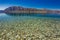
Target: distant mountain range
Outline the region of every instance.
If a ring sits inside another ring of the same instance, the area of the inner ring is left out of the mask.
[[[4,13],[4,10],[0,10],[0,13]]]
[[[15,13],[13,14],[18,13],[39,13],[43,14],[48,13],[55,13],[56,15],[56,13],[60,14],[60,11],[58,10],[52,10],[44,9],[40,9],[30,8],[26,8],[19,6],[11,6],[13,7],[9,7],[4,10],[0,10],[0,13],[4,13],[2,12],[9,13]]]

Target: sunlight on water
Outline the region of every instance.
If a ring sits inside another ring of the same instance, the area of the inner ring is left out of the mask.
[[[7,14],[3,13],[0,13],[0,16],[5,16]]]

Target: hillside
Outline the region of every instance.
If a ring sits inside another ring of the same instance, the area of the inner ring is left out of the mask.
[[[60,11],[56,10],[52,10],[44,9],[40,9],[30,8],[26,8],[18,6],[11,6],[13,7],[9,7],[5,9],[5,13],[60,13]]]
[[[0,13],[4,13],[4,11],[2,10],[0,10]]]

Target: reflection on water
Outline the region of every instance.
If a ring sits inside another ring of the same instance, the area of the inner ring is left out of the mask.
[[[0,16],[5,16],[7,14],[3,13],[0,13]]]
[[[10,14],[1,13],[0,16],[0,20],[6,20],[4,21],[8,20],[6,21],[16,20],[20,20],[18,21],[22,20],[31,19],[40,18],[38,19],[43,18],[47,18],[50,19],[48,18],[54,19],[58,18],[59,20],[60,16],[60,15],[54,14],[32,14],[34,13],[30,14],[25,13],[27,14],[14,15]]]

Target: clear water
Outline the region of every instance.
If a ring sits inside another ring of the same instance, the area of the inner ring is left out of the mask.
[[[49,40],[50,39],[50,40],[58,40],[58,38],[60,38],[60,15],[56,15],[56,14],[45,14],[45,15],[42,15],[42,14],[30,14],[30,15],[29,14],[28,15],[27,14],[17,15],[17,16],[16,15],[8,15],[4,13],[0,13],[0,39],[3,40],[4,37],[4,40],[11,40],[12,37],[12,40],[18,40],[18,38],[16,38],[16,35],[18,35],[18,37],[20,36],[19,40],[28,39],[28,40],[34,38],[35,40],[37,40],[36,38],[39,38],[38,40]],[[25,38],[26,35],[28,36]],[[55,37],[57,37],[56,39]],[[13,33],[11,34],[11,33]],[[50,37],[52,37],[50,38]],[[20,34],[21,33],[21,34]],[[2,34],[2,35],[1,34]],[[10,35],[10,36],[9,36]],[[57,36],[56,35],[57,35]],[[58,37],[57,36],[58,36]]]
[[[4,13],[0,13],[0,21],[5,21],[3,20],[8,21],[16,21],[17,20],[18,21],[30,19],[37,19],[35,18],[41,19],[39,18],[48,19],[58,19],[59,20],[60,19],[60,15],[58,14],[59,15],[55,14],[43,14],[45,15],[39,14],[30,14],[32,15],[28,14],[29,15],[25,14],[15,16],[13,15],[8,15]]]

